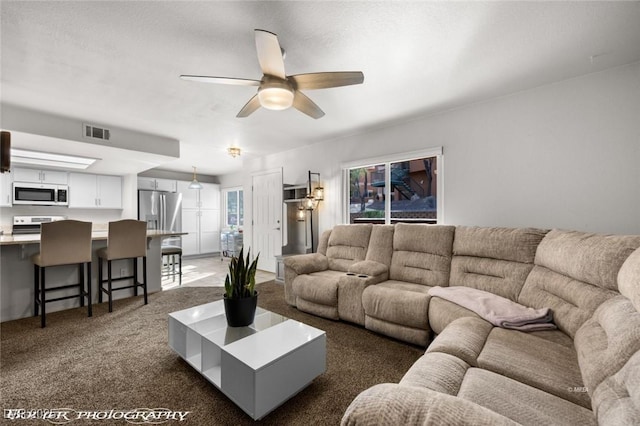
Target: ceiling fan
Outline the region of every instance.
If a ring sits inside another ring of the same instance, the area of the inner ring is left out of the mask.
[[[273,110],[283,110],[292,106],[302,112],[315,119],[320,118],[326,114],[312,101],[299,90],[312,90],[360,84],[364,82],[364,74],[359,71],[337,72],[321,72],[286,76],[284,68],[283,53],[275,33],[263,30],[255,29],[255,37],[258,60],[263,73],[262,80],[190,75],[180,75],[182,79],[200,82],[211,83],[250,86],[258,86],[257,94],[253,96],[237,114],[239,118],[248,116],[257,110],[260,106]]]

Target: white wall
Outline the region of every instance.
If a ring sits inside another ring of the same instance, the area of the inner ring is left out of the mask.
[[[325,199],[320,208],[320,232],[341,222],[341,163],[371,157],[438,146],[443,146],[445,168],[444,173],[445,223],[461,225],[562,228],[595,232],[640,234],[640,62],[630,65],[592,74],[495,99],[371,132],[324,142],[290,151],[243,161],[244,187],[251,188],[251,174],[257,171],[284,167],[284,183],[301,183],[306,181],[307,171],[320,172],[325,188]],[[252,212],[250,190],[245,192],[245,218],[250,219]],[[251,244],[250,220],[246,220],[244,244]]]

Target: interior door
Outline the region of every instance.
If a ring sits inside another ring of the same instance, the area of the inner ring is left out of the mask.
[[[270,272],[276,272],[276,262],[275,257],[282,253],[282,208],[283,198],[282,169],[253,175],[252,180],[253,220],[253,242],[252,253],[260,253],[258,268]]]

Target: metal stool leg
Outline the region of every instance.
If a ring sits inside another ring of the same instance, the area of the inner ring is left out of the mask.
[[[103,262],[102,258],[98,258],[98,289],[98,302],[101,303],[103,302],[103,282],[104,284],[103,277]]]
[[[107,263],[108,283],[108,298],[109,312],[112,312],[113,308],[112,295],[112,261],[108,259]]]
[[[34,264],[34,317],[37,317],[39,314],[39,294],[40,290],[39,285],[39,276],[40,272],[39,270],[39,266]]]
[[[138,258],[133,258],[133,274],[134,296],[138,296],[138,279],[137,262]]]
[[[40,293],[41,315],[41,328],[44,328],[46,325],[46,307],[45,284],[45,267],[41,267],[40,270],[41,275],[40,278]]]
[[[181,287],[182,279],[182,254],[178,254],[179,264],[179,284]]]
[[[148,302],[147,285],[147,259],[145,255],[143,258],[143,273],[144,283],[143,287],[144,295],[144,302],[145,306]]]
[[[85,270],[85,265],[84,263],[80,263],[78,264],[79,276],[79,293],[78,295],[80,299],[80,306],[83,307],[85,306],[85,280],[84,282],[85,276],[84,274]]]
[[[92,262],[88,262],[90,263],[87,263],[87,293],[86,293],[88,308],[88,316],[91,317],[92,315],[92,301],[91,274]]]

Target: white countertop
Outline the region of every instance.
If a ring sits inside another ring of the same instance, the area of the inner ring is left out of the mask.
[[[10,245],[33,244],[39,244],[40,240],[40,234],[19,234],[17,235],[4,235],[0,236],[0,245]],[[151,230],[147,231],[147,238],[158,238],[175,236],[188,235],[184,232],[176,232],[160,230]],[[107,240],[107,230],[102,231],[92,231],[92,241]]]

